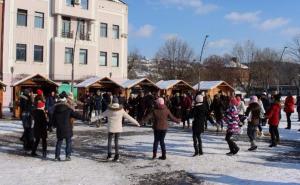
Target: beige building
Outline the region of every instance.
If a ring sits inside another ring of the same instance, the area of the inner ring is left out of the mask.
[[[13,79],[23,75],[29,75],[38,73],[48,77],[57,82],[71,82],[71,77],[73,53],[74,51],[74,76],[75,80],[83,79],[93,75],[104,76],[111,76],[117,78],[127,78],[127,44],[128,22],[128,7],[124,2],[117,0],[14,0],[6,2],[5,9],[5,15],[3,69],[3,80],[9,87]],[[4,105],[8,105],[11,95],[10,88],[8,88],[5,97]]]

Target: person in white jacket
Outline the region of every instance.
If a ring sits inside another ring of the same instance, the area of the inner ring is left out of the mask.
[[[113,160],[115,161],[119,161],[119,146],[118,142],[120,135],[121,132],[123,132],[122,119],[125,118],[130,122],[138,126],[140,126],[140,124],[126,112],[125,111],[122,106],[120,106],[117,98],[114,98],[111,105],[110,104],[108,108],[105,112],[104,111],[102,116],[107,117],[108,121],[107,125],[108,133],[108,153],[107,160],[111,160],[112,158],[112,152],[111,154],[112,146],[111,146],[113,135],[115,138],[115,155]]]

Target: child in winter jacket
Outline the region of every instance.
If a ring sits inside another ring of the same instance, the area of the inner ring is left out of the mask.
[[[268,122],[269,124],[269,131],[271,135],[271,143],[269,147],[273,147],[277,146],[278,143],[280,139],[278,130],[278,126],[281,118],[281,112],[280,97],[281,96],[278,95],[274,96],[274,102],[271,106],[269,110],[267,111],[266,116],[269,120]]]
[[[128,114],[125,111],[122,106],[119,105],[119,102],[117,98],[114,98],[111,105],[110,104],[108,108],[105,112],[104,111],[102,116],[107,117],[108,121],[107,125],[108,131],[108,153],[107,160],[111,160],[112,158],[112,154],[111,152],[112,148],[112,144],[111,146],[113,136],[116,138],[114,139],[115,145],[115,155],[113,160],[115,161],[119,161],[119,145],[118,143],[120,134],[123,130],[122,123],[122,119],[125,118],[129,120],[129,122],[130,122],[138,126],[140,126],[140,124],[133,118]]]
[[[237,99],[233,97],[230,101],[229,108],[226,110],[224,120],[227,125],[227,130],[225,139],[227,142],[229,146],[230,152],[226,154],[229,155],[234,155],[238,153],[239,149],[239,148],[236,143],[232,140],[232,136],[235,134],[237,134],[240,132],[239,121],[240,123],[238,111],[236,107],[238,103]]]

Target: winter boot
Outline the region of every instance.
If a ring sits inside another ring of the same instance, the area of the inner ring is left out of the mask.
[[[118,162],[119,162],[119,154],[116,154],[113,160],[113,161]]]
[[[42,156],[44,159],[47,158],[47,152],[45,151],[44,150]]]
[[[37,156],[36,152],[32,152],[31,155],[33,157],[37,157],[38,155]]]
[[[236,147],[233,153],[233,155],[237,154],[239,152],[240,148],[238,147]]]
[[[162,152],[162,156],[158,158],[161,160],[166,160],[166,150],[163,150]]]
[[[157,152],[153,152],[152,160],[153,158],[153,160],[156,159],[157,155]]]
[[[61,161],[60,157],[55,157],[55,159],[53,160],[57,161]]]
[[[199,153],[197,154],[202,155],[203,155],[202,144],[201,142],[199,145]]]
[[[194,145],[195,152],[194,153],[193,157],[197,156],[199,153],[199,149],[197,145]]]
[[[69,156],[67,156],[66,159],[66,161],[71,161],[71,157]]]
[[[112,160],[112,156],[111,153],[108,153],[107,158],[107,160],[111,161]]]

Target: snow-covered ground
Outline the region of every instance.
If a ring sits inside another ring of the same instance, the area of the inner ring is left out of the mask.
[[[34,158],[24,155],[19,139],[22,129],[21,123],[17,121],[0,121],[0,185],[50,185],[54,184],[69,185],[101,185],[154,184],[168,184],[169,179],[164,179],[160,174],[183,171],[195,179],[194,184],[233,184],[237,185],[252,184],[275,185],[283,184],[300,185],[300,132],[296,131],[300,128],[300,123],[296,121],[297,114],[293,114],[292,130],[285,130],[286,124],[285,114],[280,124],[280,132],[282,144],[275,148],[269,148],[268,137],[261,138],[258,142],[259,149],[255,152],[248,152],[249,144],[245,135],[239,137],[237,143],[241,149],[238,155],[231,157],[224,154],[228,152],[228,146],[224,139],[224,133],[215,133],[212,127],[203,136],[203,144],[204,156],[193,157],[193,144],[190,129],[183,130],[177,125],[172,125],[166,137],[167,151],[167,161],[151,160],[153,136],[151,128],[140,128],[127,126],[121,137],[121,163],[106,162],[106,140],[105,127],[96,128],[80,124],[75,127],[72,162],[53,162],[55,137],[52,133],[49,138],[49,159],[44,161],[39,158]],[[147,174],[155,174],[152,178],[145,181],[141,181]],[[153,179],[159,180],[153,184]]]

